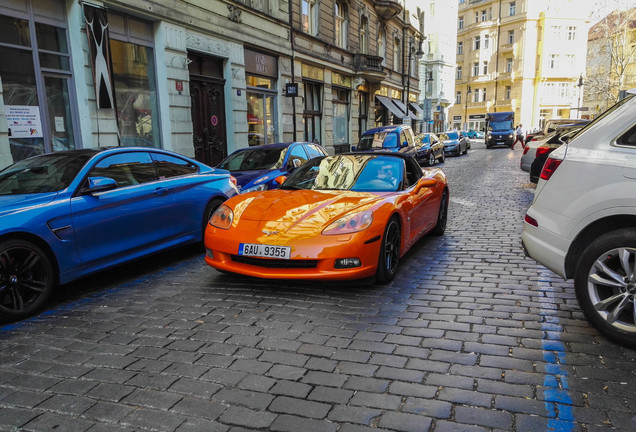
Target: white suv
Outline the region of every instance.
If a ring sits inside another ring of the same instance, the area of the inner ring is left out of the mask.
[[[569,143],[563,145],[551,153],[545,164],[537,186],[533,203],[526,214],[522,242],[527,255],[566,279],[573,279],[578,302],[588,320],[602,332],[618,343],[636,348],[636,89],[628,91],[628,96],[597,118]]]

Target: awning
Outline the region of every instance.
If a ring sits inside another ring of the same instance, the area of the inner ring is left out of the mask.
[[[405,116],[404,109],[401,110],[392,102],[396,100],[393,100],[388,98],[388,97],[376,95],[376,99],[395,116],[401,118]]]
[[[417,117],[419,118],[423,117],[423,115],[424,111],[422,109],[417,103],[413,102],[409,102],[409,105],[411,109],[415,112]]]
[[[408,115],[411,119],[416,120],[418,120],[418,118],[414,113],[409,110],[407,110],[404,104],[399,100],[395,99],[391,99],[391,103],[392,101],[399,109],[401,113],[400,117],[404,117],[406,116],[405,112],[408,111]]]

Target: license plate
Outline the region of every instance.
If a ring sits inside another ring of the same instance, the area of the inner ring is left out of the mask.
[[[239,246],[238,255],[245,256],[250,256],[271,258],[286,259],[290,258],[291,247],[287,246],[279,246],[259,244],[249,244],[241,243]]]

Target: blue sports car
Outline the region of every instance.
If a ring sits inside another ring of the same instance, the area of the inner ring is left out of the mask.
[[[229,171],[212,168],[180,155],[159,149],[136,147],[117,147],[106,149],[87,149],[57,152],[35,156],[18,162],[0,171],[0,320],[22,319],[39,310],[46,302],[55,286],[81,277],[167,248],[201,241],[209,217],[226,199],[238,192]]]
[[[237,150],[224,159],[218,166],[222,169],[229,170],[236,179],[241,193],[279,188],[274,178],[282,175],[287,176],[292,171],[310,159],[328,154],[320,145],[307,142],[289,142],[287,143],[278,143],[244,148]]]

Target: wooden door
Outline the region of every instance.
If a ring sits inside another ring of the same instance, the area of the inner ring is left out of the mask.
[[[225,122],[224,91],[222,83],[215,80],[198,77],[191,77],[190,84],[191,104],[193,127],[193,140],[195,159],[208,165],[216,167],[227,155],[227,147]]]

